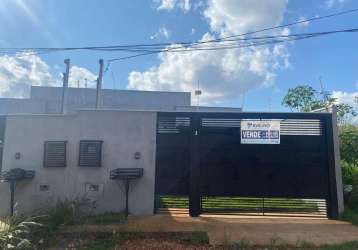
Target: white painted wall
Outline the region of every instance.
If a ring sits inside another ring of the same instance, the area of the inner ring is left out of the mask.
[[[97,212],[112,211],[122,211],[125,205],[124,194],[124,186],[120,183],[109,179],[110,170],[122,167],[140,167],[144,169],[144,176],[140,179],[131,183],[129,205],[130,213],[138,215],[153,214],[154,206],[155,162],[156,134],[156,112],[126,111],[82,111],[74,115],[21,115],[7,117],[3,158],[3,170],[14,168],[20,168],[37,171],[34,180],[21,182],[17,185],[15,193],[16,208],[17,212],[28,212],[42,207],[54,202],[58,199],[81,197],[85,195],[90,195],[98,203]],[[44,144],[46,140],[67,140],[67,168],[43,168]],[[80,140],[103,140],[102,153],[102,168],[78,167],[79,146]],[[9,183],[0,183],[0,217],[9,213]],[[103,185],[103,193],[93,194],[86,194],[85,187],[87,183]],[[38,187],[42,184],[50,184],[50,192],[40,192]],[[142,157],[138,160],[134,159],[134,152],[140,152]],[[16,151],[21,154],[21,158],[16,161],[15,156]]]

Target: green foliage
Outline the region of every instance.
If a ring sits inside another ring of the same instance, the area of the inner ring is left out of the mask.
[[[92,215],[87,218],[86,217],[85,223],[90,224],[106,224],[121,223],[125,223],[127,220],[125,213],[108,212],[102,214]]]
[[[346,125],[340,127],[339,135],[340,141],[340,150],[341,158],[344,162],[358,166],[358,126],[354,125]]]
[[[358,241],[351,241],[353,242],[348,242],[341,244],[330,245],[324,246],[321,247],[320,250],[349,250],[358,249]]]
[[[352,208],[346,206],[345,209],[345,211],[341,214],[341,218],[342,220],[350,222],[355,225],[358,225],[358,208],[357,210],[351,209]]]
[[[332,97],[329,92],[319,92],[310,86],[308,85],[299,85],[294,88],[290,88],[287,93],[284,97],[282,101],[282,105],[289,108],[293,111],[305,112],[309,112],[313,110],[327,107],[335,103],[337,108],[337,118],[339,123],[343,124],[347,123],[348,119],[353,116],[357,116],[357,113],[351,105],[343,103],[336,104],[337,99]]]
[[[26,218],[22,217],[12,217],[5,219],[3,224],[0,229],[0,249],[2,250],[15,249],[13,250],[24,249],[28,250],[39,249],[39,245],[48,243],[61,228],[69,225],[91,223],[98,224],[119,223],[123,223],[127,220],[123,213],[108,213],[96,215],[93,215],[93,210],[95,207],[95,203],[85,197],[80,198],[60,200],[53,206],[49,206],[35,213],[43,215],[39,216]],[[113,239],[108,241],[103,240],[99,237],[100,244],[97,241],[87,249],[109,249],[109,247],[113,245]]]
[[[63,226],[76,224],[83,223],[85,220],[92,212],[95,207],[95,203],[85,197],[79,197],[81,198],[58,200],[55,206],[50,206],[42,211],[40,212],[47,215],[46,219],[43,223],[48,227],[49,231],[55,231]]]
[[[5,219],[5,224],[4,228],[0,232],[0,249],[6,250],[11,249],[24,249],[28,250],[33,249],[37,249],[36,246],[40,243],[35,236],[34,238],[34,233],[40,230],[42,230],[43,226],[39,221],[38,223],[39,217],[32,217],[26,218],[14,216]]]
[[[302,112],[307,112],[313,109],[313,107],[317,105],[317,101],[316,94],[317,96],[317,91],[310,86],[308,85],[300,85],[292,89],[291,87],[288,91],[288,92],[282,101],[282,104],[287,107],[291,108],[291,110],[296,110]]]
[[[357,116],[357,112],[355,111],[353,107],[348,104],[344,103],[340,103],[336,105],[337,109],[337,118],[339,123],[342,124],[346,124],[350,116]],[[337,100],[333,99],[333,103],[334,102]]]
[[[356,179],[357,180],[358,178],[358,168],[356,165],[350,164],[343,160],[341,162],[342,172],[342,176],[344,185],[353,185]]]

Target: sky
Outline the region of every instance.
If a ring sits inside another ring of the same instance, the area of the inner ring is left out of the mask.
[[[170,43],[181,41],[201,41],[234,35],[351,9],[358,8],[358,0],[321,0],[313,1],[291,0],[135,0],[128,1],[108,0],[62,0],[2,0],[0,7],[0,48],[67,47],[99,46],[129,44]],[[308,84],[319,90],[330,91],[339,101],[354,105],[353,97],[358,94],[358,32],[349,34],[338,34],[275,45],[215,51],[199,51],[180,53],[164,53],[157,55],[149,55],[111,63],[104,75],[104,88],[179,91],[194,91],[199,88],[203,93],[198,100],[192,93],[192,104],[240,107],[252,111],[287,111],[280,103],[288,89],[301,84]],[[102,58],[106,60],[130,55],[123,52],[62,52],[36,55],[30,52],[16,55],[0,54],[0,97],[28,98],[31,85],[60,86],[65,58],[71,58],[70,87],[94,87],[99,67],[98,60]],[[358,28],[358,12],[350,14],[311,22],[258,34],[263,35],[289,34],[354,28]]]

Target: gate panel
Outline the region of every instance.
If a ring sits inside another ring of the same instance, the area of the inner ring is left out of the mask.
[[[273,214],[284,212],[299,215],[316,215],[323,216],[330,211],[332,192],[331,185],[332,165],[329,161],[326,135],[332,132],[325,130],[331,114],[257,113],[179,113],[158,113],[156,184],[156,195],[165,196],[166,206],[173,204],[178,207],[189,202],[191,216],[196,216],[203,212],[212,212],[233,213],[237,210],[257,214]],[[281,137],[280,144],[271,145],[249,144],[241,144],[240,135],[240,123],[242,119],[257,119],[280,120],[281,128]],[[181,197],[175,200],[175,195]]]
[[[185,196],[189,195],[189,165],[190,161],[189,154],[189,133],[188,129],[190,126],[190,117],[172,116],[160,118],[158,118],[157,133],[156,173],[156,194],[163,195],[176,195]]]

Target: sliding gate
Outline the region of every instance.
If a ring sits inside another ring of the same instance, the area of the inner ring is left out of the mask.
[[[331,114],[323,113],[207,113],[162,112],[158,115],[157,126],[156,193],[156,210],[174,209],[182,211],[189,210],[191,217],[206,213],[229,214],[277,215],[310,216],[327,216],[333,218],[338,217],[334,165]],[[240,125],[242,120],[275,120],[280,122],[280,144],[241,144]]]

